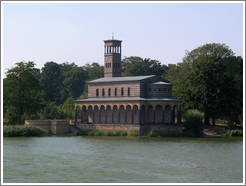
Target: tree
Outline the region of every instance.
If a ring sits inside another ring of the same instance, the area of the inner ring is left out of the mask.
[[[160,64],[162,63],[157,60],[152,60],[149,58],[142,59],[142,58],[136,56],[132,56],[130,57],[125,57],[122,61],[122,76],[134,76],[151,75],[155,75],[160,77],[164,77],[166,72],[168,68],[168,66]]]
[[[74,104],[71,98],[69,98],[66,100],[67,101],[63,103],[62,108],[63,109],[65,114],[66,114],[67,118],[71,118],[73,116],[74,112]]]
[[[41,77],[41,81],[42,89],[44,93],[44,100],[47,101],[56,102],[57,106],[58,105],[62,103],[60,94],[62,87],[63,77],[61,72],[60,67],[57,63],[50,61],[52,62],[47,62],[42,69]]]
[[[65,87],[66,87],[69,93],[69,97],[70,95],[73,99],[77,99],[82,93],[84,89],[85,82],[87,78],[86,73],[82,67],[73,67],[72,69],[64,74],[64,78],[65,78],[63,82],[64,86]]]
[[[8,70],[6,74],[6,77],[3,82],[3,96],[4,106],[7,111],[14,112],[8,114],[10,117],[15,115],[19,117],[18,118],[18,123],[21,124],[21,119],[24,112],[28,114],[33,114],[39,111],[41,107],[42,98],[41,91],[41,87],[39,81],[40,74],[40,70],[34,67],[35,63],[31,61],[27,62],[21,61],[23,62],[15,63],[16,66]],[[10,118],[15,120],[16,118]]]
[[[209,118],[213,117],[213,124],[215,124],[215,118],[224,115],[232,117],[237,109],[237,114],[242,99],[242,95],[239,90],[242,83],[242,76],[238,75],[237,78],[231,71],[230,66],[228,61],[237,63],[239,67],[240,62],[235,62],[237,61],[232,50],[224,44],[213,43],[211,44],[206,44],[191,51],[186,53],[186,55],[183,59],[183,62],[174,67],[168,71],[167,79],[174,83],[173,90],[179,90],[178,98],[184,100],[184,105],[185,109],[197,109],[200,111],[204,112],[205,120],[205,124],[209,124]]]

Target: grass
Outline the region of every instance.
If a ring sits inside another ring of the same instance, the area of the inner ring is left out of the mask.
[[[11,126],[11,125],[8,126],[4,125],[3,128],[3,136],[6,137],[11,137],[28,136],[42,136],[40,135],[48,134],[48,131],[44,130],[34,126],[19,125],[15,125]]]

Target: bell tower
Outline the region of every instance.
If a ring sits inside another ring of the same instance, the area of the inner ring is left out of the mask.
[[[115,40],[113,36],[111,40],[104,40],[104,76],[105,78],[110,77],[121,77],[121,40]]]

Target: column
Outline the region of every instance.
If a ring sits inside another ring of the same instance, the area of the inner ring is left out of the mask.
[[[99,123],[101,123],[101,109],[100,107],[99,114]]]
[[[120,124],[120,107],[118,110],[118,124]]]
[[[148,108],[146,108],[146,113],[145,120],[146,118],[146,123],[148,123]]]
[[[134,124],[134,109],[132,107],[132,124]]]
[[[163,112],[162,117],[163,123],[165,123],[165,108],[163,108]]]
[[[83,123],[83,109],[81,109],[81,123]]]
[[[125,108],[125,124],[127,124],[127,110]]]
[[[138,109],[139,115],[139,123],[141,126],[141,106],[139,110]]]
[[[111,108],[112,118],[112,124],[114,124],[114,109],[112,110]]]
[[[157,109],[153,108],[153,118],[155,124],[156,122],[156,110]]]
[[[106,107],[105,114],[106,112],[105,118],[105,122],[107,125],[107,109]]]

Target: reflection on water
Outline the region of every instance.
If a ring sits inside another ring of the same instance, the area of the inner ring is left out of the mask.
[[[242,138],[156,138],[134,137],[63,137],[32,137],[10,138],[4,138],[3,143],[3,182],[6,183],[243,183],[243,142]]]

